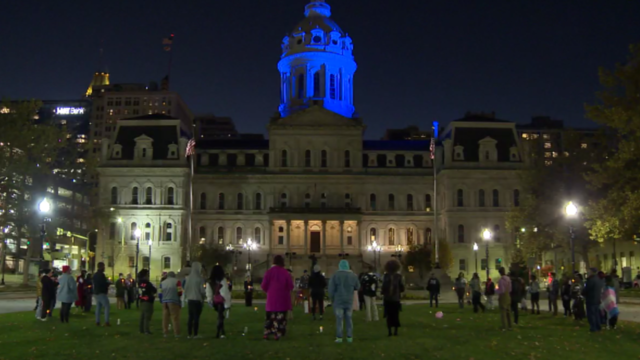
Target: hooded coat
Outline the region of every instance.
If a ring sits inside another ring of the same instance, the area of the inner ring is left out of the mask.
[[[339,264],[339,270],[331,278],[328,289],[329,291],[329,296],[332,300],[332,303],[335,308],[344,308],[351,309],[353,306],[353,302],[354,292],[360,288],[360,283],[356,274],[351,271],[347,260],[341,260]]]
[[[77,299],[77,286],[75,281],[73,277],[68,273],[63,273],[59,278],[59,285],[57,291],[57,301],[64,303],[74,303]]]
[[[292,306],[291,297],[291,291],[293,290],[294,286],[291,275],[289,273],[284,267],[278,266],[272,266],[265,274],[264,278],[261,285],[262,290],[267,294],[266,311],[269,312],[285,312],[291,310]]]
[[[191,268],[190,274],[186,278],[185,284],[183,289],[184,293],[184,296],[186,300],[204,301],[206,296],[205,285],[205,281],[202,275],[202,265],[198,262],[193,262]]]

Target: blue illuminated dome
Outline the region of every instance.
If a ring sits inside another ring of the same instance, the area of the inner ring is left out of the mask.
[[[348,118],[352,118],[355,110],[353,103],[353,77],[357,67],[353,54],[353,45],[352,40],[331,18],[331,7],[323,0],[312,0],[305,8],[305,14],[306,18],[297,25],[292,32],[283,39],[282,48],[282,56],[278,66],[281,76],[281,98],[279,110],[282,117],[315,105],[320,106]]]

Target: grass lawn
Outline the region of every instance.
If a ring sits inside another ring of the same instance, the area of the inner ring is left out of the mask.
[[[580,324],[562,317],[553,318],[546,313],[538,316],[525,314],[520,317],[521,326],[510,332],[502,332],[499,328],[499,315],[496,311],[474,315],[470,307],[460,310],[453,305],[442,306],[444,319],[435,319],[432,309],[424,305],[405,305],[401,316],[402,326],[399,337],[387,337],[384,319],[376,323],[365,323],[363,312],[354,312],[355,337],[353,343],[334,344],[334,316],[330,314],[322,321],[313,321],[299,310],[289,325],[287,336],[278,342],[262,340],[263,309],[261,305],[256,313],[253,309],[235,304],[226,323],[227,339],[215,339],[216,315],[207,307],[202,314],[200,331],[203,339],[193,340],[185,339],[187,309],[182,310],[182,322],[183,337],[179,339],[161,337],[161,309],[157,304],[152,325],[152,336],[138,334],[138,312],[134,310],[124,311],[112,310],[112,328],[96,327],[92,315],[72,315],[70,324],[61,324],[58,320],[43,322],[35,320],[33,312],[0,315],[0,359],[143,359],[147,360],[228,358],[233,359],[427,359],[527,359],[637,359],[640,352],[640,324],[620,322],[617,330],[590,335],[585,321]],[[245,327],[249,328],[246,336],[241,336]],[[318,333],[321,325],[325,328],[323,333]],[[116,325],[118,317],[122,325]]]

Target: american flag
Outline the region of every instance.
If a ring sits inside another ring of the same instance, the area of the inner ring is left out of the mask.
[[[195,147],[196,143],[194,139],[192,139],[194,138],[190,139],[186,147],[186,156],[191,156],[195,154]]]
[[[435,144],[435,137],[433,137],[431,138],[430,149],[430,156],[432,160],[435,159],[435,153],[436,149]]]

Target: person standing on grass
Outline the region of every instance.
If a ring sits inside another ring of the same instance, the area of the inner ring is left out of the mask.
[[[63,274],[59,277],[59,284],[57,292],[57,298],[61,303],[60,318],[62,323],[69,323],[69,317],[72,304],[77,300],[77,288],[76,283],[74,279],[71,275],[71,271],[70,267],[65,265],[62,269]]]
[[[572,307],[572,311],[574,316],[574,319],[579,321],[585,318],[586,314],[584,304],[584,298],[582,295],[582,290],[584,287],[584,281],[582,275],[576,272],[575,277],[575,281],[572,285],[572,297],[574,300]]]
[[[511,330],[511,315],[510,317],[511,299],[510,295],[512,288],[511,280],[505,273],[505,268],[501,267],[499,270],[500,278],[498,282],[498,286],[496,290],[495,290],[498,295],[498,300],[501,316],[502,330],[504,331],[508,329]]]
[[[34,310],[36,313],[35,315],[36,319],[41,319],[42,317],[41,315],[43,311],[42,289],[43,288],[42,277],[46,275],[43,270],[39,270],[38,279],[36,283],[36,289],[37,293],[36,306]]]
[[[293,280],[288,271],[284,268],[285,264],[284,258],[280,255],[276,255],[273,260],[273,265],[265,274],[261,285],[262,289],[267,295],[266,310],[266,318],[263,337],[266,341],[271,334],[277,340],[286,334],[287,318],[287,313],[291,308],[291,292],[294,288]]]
[[[370,267],[369,272],[364,274],[360,282],[361,287],[359,291],[363,294],[364,298],[366,313],[366,317],[367,321],[378,321],[379,319],[376,303],[377,288],[378,286],[379,280],[372,267]]]
[[[252,277],[251,278],[251,273],[247,273],[245,277],[244,285],[245,305],[246,307],[250,307],[252,306],[253,296],[253,290],[254,292]]]
[[[217,331],[216,338],[220,338],[224,339],[226,335],[224,327],[225,315],[225,309],[229,309],[231,306],[231,292],[225,276],[223,268],[219,265],[215,265],[212,269],[209,281],[206,288],[207,301],[216,311],[218,316]]]
[[[180,298],[182,294],[181,282],[176,277],[175,272],[171,271],[167,273],[167,277],[161,284],[162,291],[163,327],[163,333],[164,337],[168,337],[169,327],[169,323],[171,323],[173,327],[173,333],[176,338],[180,337],[180,318],[181,302]]]
[[[87,313],[91,311],[92,304],[93,298],[93,274],[91,273],[87,273],[84,283],[84,287],[83,285],[85,298],[84,304],[85,306],[83,311]]]
[[[98,262],[98,270],[93,277],[93,293],[96,300],[95,320],[97,326],[100,326],[100,316],[101,308],[104,308],[104,312],[105,322],[104,326],[109,327],[110,325],[109,319],[110,311],[110,305],[108,297],[108,292],[109,284],[107,279],[104,273],[105,269],[105,264],[102,262]]]
[[[136,291],[136,286],[137,284],[135,279],[133,279],[131,274],[129,273],[127,276],[125,283],[126,285],[126,290],[125,294],[126,298],[125,303],[125,309],[131,309],[131,307],[133,303],[139,301],[137,300]]]
[[[149,278],[149,272],[147,269],[143,269],[138,273],[139,289],[140,319],[139,330],[141,334],[152,335],[150,331],[150,324],[154,309],[154,303],[157,290]]]
[[[560,294],[562,299],[562,303],[564,312],[564,317],[572,317],[571,304],[571,298],[572,284],[570,278],[565,278],[562,285]]]
[[[616,295],[615,290],[614,279],[610,276],[605,277],[605,287],[602,293],[601,298],[601,303],[600,307],[606,314],[607,320],[605,324],[608,329],[616,329],[616,325],[619,315],[619,311],[616,300]]]
[[[495,284],[490,277],[488,279],[485,285],[485,295],[487,298],[487,308],[491,309],[492,311],[495,307],[494,308],[493,298],[495,294]]]
[[[531,275],[531,282],[528,290],[530,295],[531,301],[531,314],[536,314],[536,307],[538,316],[540,313],[539,303],[540,293],[540,286],[536,276],[535,275]]]
[[[596,332],[601,330],[600,308],[602,289],[603,285],[597,275],[597,269],[591,268],[589,271],[589,275],[587,279],[586,285],[582,291],[586,301],[586,306],[587,318],[590,325],[590,332]]]
[[[309,279],[310,294],[312,301],[311,311],[313,316],[313,320],[316,320],[316,309],[319,308],[320,320],[324,319],[323,318],[324,310],[324,303],[325,289],[327,285],[325,277],[321,272],[320,265],[316,264],[313,268],[313,272]]]
[[[556,273],[552,271],[551,275],[550,290],[549,296],[550,306],[550,311],[553,310],[553,316],[557,316],[558,310],[558,301],[560,290],[560,284],[558,280],[556,278]]]
[[[389,260],[385,266],[385,274],[383,278],[382,290],[382,294],[384,297],[384,303],[388,332],[388,336],[392,336],[392,327],[393,329],[393,335],[398,337],[398,329],[400,326],[399,314],[401,309],[401,302],[400,304],[401,295],[405,290],[401,275],[399,274],[400,264],[397,260]]]
[[[42,270],[44,274],[41,279],[42,287],[42,310],[40,320],[45,321],[47,320],[51,312],[51,306],[53,302],[53,298],[55,297],[56,289],[56,285],[53,279],[52,280],[53,273],[51,269]]]
[[[58,279],[58,274],[54,271],[52,274],[51,279],[53,280],[54,286],[53,297],[51,301],[50,312],[49,310],[48,317],[52,317],[57,301],[57,292],[59,284]]]
[[[199,322],[206,294],[205,287],[205,281],[202,275],[202,267],[200,262],[193,262],[190,273],[186,278],[186,283],[184,287],[184,295],[186,299],[188,307],[188,338],[201,338],[198,334],[199,328]]]
[[[454,283],[454,289],[456,293],[458,299],[458,303],[460,308],[464,308],[464,300],[466,289],[467,282],[465,278],[464,277],[464,273],[460,272]]]
[[[343,323],[345,324],[347,335],[347,342],[353,342],[353,324],[352,319],[354,300],[354,295],[360,287],[357,275],[352,272],[348,261],[343,259],[339,263],[339,270],[331,277],[328,289],[336,319],[336,343],[341,343],[343,339]]]
[[[619,303],[620,285],[620,278],[617,273],[617,271],[615,268],[611,270],[612,283],[615,291],[616,297],[616,304]]]
[[[124,276],[121,272],[115,284],[116,293],[115,294],[117,301],[117,309],[120,310],[124,309],[125,305],[124,306],[125,300],[125,281]]]
[[[77,298],[75,305],[77,309],[84,310],[84,306],[86,299],[84,286],[85,288],[85,283],[86,271],[82,270],[80,275],[76,278]]]
[[[474,273],[472,278],[470,282],[470,287],[472,294],[472,301],[474,314],[478,312],[478,306],[484,314],[485,310],[485,306],[482,304],[481,299],[482,294],[481,290],[481,286],[479,277],[477,273]]]
[[[435,302],[436,308],[438,308],[438,299],[440,292],[440,283],[433,273],[432,273],[428,282],[426,289],[429,293],[429,297],[430,307],[433,307],[433,303],[435,299]]]
[[[511,279],[511,289],[510,293],[511,301],[511,309],[514,313],[513,320],[514,324],[518,325],[519,315],[519,306],[523,296],[525,292],[524,283],[522,279],[516,275],[515,271],[512,271],[510,281]]]
[[[301,297],[302,302],[310,300],[309,297],[310,292],[309,291],[309,281],[310,275],[309,275],[307,270],[305,269],[301,278],[300,279],[300,283],[299,287],[302,293],[302,299]]]

